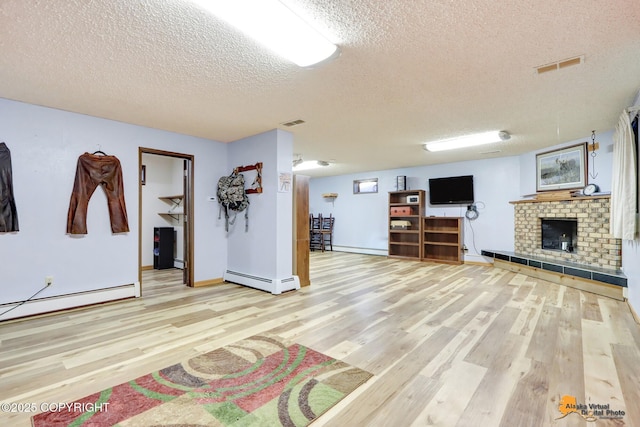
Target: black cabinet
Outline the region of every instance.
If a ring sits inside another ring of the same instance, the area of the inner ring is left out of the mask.
[[[156,227],[154,230],[154,258],[154,269],[166,269],[174,267],[174,227]]]

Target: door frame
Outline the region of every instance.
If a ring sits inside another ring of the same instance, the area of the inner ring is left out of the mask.
[[[165,156],[180,159],[187,160],[191,166],[185,170],[188,187],[184,196],[184,227],[185,237],[184,241],[187,242],[184,255],[184,265],[185,273],[183,276],[185,284],[190,287],[194,287],[194,245],[193,241],[194,233],[193,208],[194,192],[194,156],[189,154],[180,153],[144,147],[139,147],[138,159],[139,167],[139,171],[142,171],[142,154],[149,154]],[[142,188],[142,183],[139,178],[138,217],[138,280],[142,285]]]

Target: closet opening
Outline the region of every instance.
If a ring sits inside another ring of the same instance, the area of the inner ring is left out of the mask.
[[[144,284],[142,278],[142,270],[181,269],[183,285],[194,287],[193,272],[193,163],[194,159],[193,155],[139,147],[139,243],[138,247],[139,269],[138,279],[144,295]]]

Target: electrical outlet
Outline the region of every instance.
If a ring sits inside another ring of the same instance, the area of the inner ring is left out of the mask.
[[[54,280],[53,276],[46,276],[45,279],[45,283],[47,287],[52,285]]]

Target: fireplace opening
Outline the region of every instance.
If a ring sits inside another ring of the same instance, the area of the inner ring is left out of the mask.
[[[548,219],[542,218],[541,226],[542,238],[542,249],[563,251],[568,252],[575,252],[577,248],[577,218],[553,219]]]

